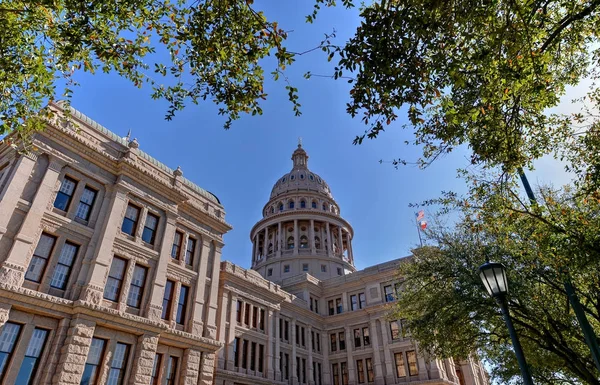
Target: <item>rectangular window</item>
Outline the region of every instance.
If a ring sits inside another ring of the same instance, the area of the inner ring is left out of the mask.
[[[285,326],[285,334],[284,339],[287,341],[289,341],[289,323],[286,319],[284,322]]]
[[[259,345],[258,364],[258,372],[263,372],[264,358],[264,345],[260,344]]]
[[[267,276],[272,276],[273,270],[274,269],[270,268],[267,270]]]
[[[234,363],[234,367],[239,367],[239,349],[240,339],[239,337],[235,337],[234,339],[233,346],[233,353]]]
[[[358,309],[357,296],[358,295],[351,295],[350,297],[351,311],[354,311]]]
[[[52,276],[50,284],[51,287],[63,290],[66,288],[76,256],[78,252],[78,246],[69,242],[65,242],[62,249]]]
[[[130,348],[129,344],[117,343],[115,349],[110,368],[108,375],[107,384],[114,385],[122,385],[123,383]]]
[[[163,297],[162,310],[162,319],[166,320],[170,320],[173,295],[174,290],[175,282],[167,279],[166,283]]]
[[[309,264],[306,264],[306,263],[302,265],[302,271],[304,272],[308,272],[309,270]]]
[[[330,316],[335,314],[334,300],[329,300],[328,303],[329,314]]]
[[[125,215],[123,221],[121,229],[122,232],[131,236],[134,236],[136,232],[139,216],[140,208],[129,203]]]
[[[172,248],[171,253],[171,257],[176,260],[179,260],[180,256],[181,244],[183,239],[183,235],[180,231],[176,231],[174,236]]]
[[[313,381],[316,385],[317,383],[317,365],[315,361],[313,361]]]
[[[371,358],[366,358],[365,360],[367,372],[367,380],[369,383],[374,382],[374,373],[373,369],[372,362]]]
[[[159,385],[159,380],[160,372],[162,361],[162,354],[160,354],[156,353],[153,365],[152,373],[151,378],[151,385]]]
[[[244,339],[243,341],[242,350],[242,368],[245,369],[247,368],[247,363],[248,345],[248,340]]]
[[[338,334],[339,348],[340,350],[344,350],[346,349],[345,342],[345,332],[339,332]]]
[[[360,309],[364,309],[366,306],[366,298],[365,293],[360,293],[358,294],[359,300],[359,307]]]
[[[153,245],[155,241],[156,232],[158,225],[159,217],[151,213],[147,213],[147,214],[142,234],[142,240],[147,243]]]
[[[128,295],[127,301],[127,305],[136,308],[140,308],[141,303],[147,274],[147,268],[136,264],[134,268],[133,276],[131,282]]]
[[[96,385],[98,382],[98,378],[99,368],[101,364],[104,354],[104,350],[106,342],[105,340],[97,338],[93,338],[91,343],[82,378],[80,384],[83,385]]]
[[[260,311],[259,328],[260,330],[264,331],[265,329],[265,322],[264,324],[265,316],[265,309],[261,309]]]
[[[317,364],[318,370],[318,381],[317,385],[322,385],[322,370],[321,363],[319,363]]]
[[[185,325],[186,314],[188,301],[189,287],[181,284],[180,290],[176,318],[176,323],[181,325]]]
[[[166,385],[173,385],[176,383],[178,367],[178,357],[170,356],[169,357],[169,361],[168,361],[166,377],[167,381],[166,380]]]
[[[342,301],[341,298],[337,298],[339,299],[336,299],[336,302],[337,314],[341,314],[343,311]]]
[[[247,303],[245,305],[244,323],[245,324],[249,326],[250,324],[250,305],[251,304]]]
[[[289,355],[287,352],[285,355],[285,378],[286,380],[289,379]]]
[[[111,301],[118,302],[121,291],[121,288],[125,273],[126,269],[127,261],[124,259],[114,256],[111,265],[104,292],[104,298]]]
[[[390,331],[392,340],[396,340],[400,339],[401,335],[400,333],[400,329],[397,321],[391,321],[390,324]]]
[[[255,328],[257,327],[258,315],[258,308],[254,306],[253,307],[252,327]]]
[[[0,334],[0,382],[2,381],[9,363],[10,363],[14,350],[15,346],[20,334],[21,329],[21,325],[10,322],[6,322],[2,329],[2,331]]]
[[[319,313],[318,306],[318,299],[314,299],[314,309],[315,313],[319,314],[317,313]]]
[[[406,353],[408,364],[409,375],[412,376],[418,375],[417,357],[415,351],[407,351]]]
[[[320,334],[318,333],[316,334],[317,338],[316,340],[317,342],[317,351],[319,352],[321,351],[320,342]]]
[[[326,273],[327,271],[327,265],[321,265],[321,272]]]
[[[236,319],[237,323],[240,324],[241,324],[242,310],[243,302],[239,300],[237,302]]]
[[[300,343],[300,338],[299,325],[295,325],[295,341],[296,345],[299,345]]]
[[[289,273],[290,271],[290,265],[284,265],[284,273]]]
[[[76,213],[76,217],[85,221],[88,221],[91,213],[91,211],[97,195],[97,191],[93,189],[88,186],[86,186],[81,196],[80,201],[78,205]]]
[[[68,211],[73,194],[77,184],[77,182],[69,177],[65,176],[61,184],[61,186],[58,192],[54,202],[54,207],[63,211]]]
[[[330,346],[331,352],[336,352],[337,350],[337,341],[336,334],[334,333],[330,335]]]
[[[315,335],[314,331],[311,331],[311,348],[314,352],[315,350]]]
[[[251,342],[250,359],[250,370],[255,371],[256,369],[256,346],[257,346],[256,342]]]
[[[42,234],[34,252],[27,271],[25,275],[25,279],[39,283],[41,280],[56,241],[55,237],[45,233]]]
[[[342,385],[348,385],[348,370],[346,362],[341,362],[340,364],[342,376]]]
[[[304,348],[306,346],[305,341],[305,328],[303,327],[301,327],[301,344]]]
[[[300,363],[300,357],[296,357],[296,376],[299,382],[301,381],[300,370],[301,370]]]
[[[360,329],[354,329],[353,333],[354,339],[354,343],[355,347],[360,347],[361,345],[361,334]]]
[[[194,262],[194,258],[196,246],[196,239],[189,237],[188,240],[186,247],[185,262],[185,264],[189,266],[193,266]]]
[[[395,360],[396,372],[397,377],[400,378],[406,377],[406,371],[404,363],[403,353],[395,353],[394,356]]]
[[[369,328],[367,327],[363,327],[362,330],[363,342],[363,346],[369,346],[370,344],[370,339]]]
[[[339,374],[338,364],[336,363],[334,364],[332,364],[333,385],[340,385]]]
[[[39,359],[43,352],[47,338],[48,330],[37,328],[35,328],[31,337],[16,379],[15,384],[32,385],[35,378],[39,363]]]
[[[394,300],[392,285],[386,285],[388,286],[384,286],[384,292],[385,300],[386,302],[390,302]]]
[[[363,361],[361,360],[357,360],[356,363],[358,379],[358,383],[364,383],[365,381],[365,377]]]
[[[337,270],[337,275],[340,276],[343,274],[342,268],[338,267]]]

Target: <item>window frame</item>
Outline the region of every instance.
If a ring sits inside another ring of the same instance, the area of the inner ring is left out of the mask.
[[[165,285],[163,296],[162,307],[163,307],[162,311],[161,318],[166,321],[171,321],[172,315],[172,305],[175,286],[177,282],[167,279]],[[167,286],[170,284],[169,296],[167,298]],[[165,308],[165,302],[167,305]]]
[[[415,350],[405,351],[408,367],[408,372],[409,376],[417,376],[419,373],[418,362],[418,358]],[[414,358],[414,361],[411,360],[411,358]],[[413,364],[414,366],[414,373],[413,370]]]
[[[122,294],[123,284],[127,271],[129,260],[115,255],[113,255],[106,282],[105,289],[103,293],[103,298],[112,302],[116,302],[118,303]],[[116,295],[116,298],[113,299],[107,296],[107,290],[109,287],[109,281],[111,279],[118,282],[118,287]],[[121,279],[111,275],[112,273],[112,267],[116,260],[122,261],[124,264],[121,273]]]
[[[141,309],[140,308],[142,304],[145,287],[148,275],[149,268],[145,266],[136,263],[134,267],[132,279],[131,280],[126,302],[127,306],[137,309]],[[144,273],[143,280],[141,285],[137,284],[135,279],[136,275],[136,271],[139,267]],[[132,304],[130,301],[134,292],[131,288],[137,288],[139,291],[140,295],[139,295],[137,304]]]
[[[145,219],[141,237],[143,242],[150,245],[154,245],[156,238],[156,233],[157,233],[160,221],[160,216],[148,211]],[[155,227],[153,228],[148,226],[148,219],[152,217],[155,221]],[[149,241],[145,239],[146,237],[147,231],[151,233]]]
[[[132,237],[135,237],[139,223],[141,213],[142,209],[141,207],[129,201],[126,208],[121,227],[121,231],[122,233]],[[127,213],[130,207],[137,211],[136,219],[134,220],[128,217]],[[131,223],[131,232],[125,231],[124,228],[127,220],[127,223]]]
[[[86,184],[82,193],[75,212],[75,218],[83,221],[88,222],[90,218],[95,202],[99,192],[99,190],[93,188]],[[87,190],[93,193],[93,196],[90,203],[83,201],[84,196]],[[87,207],[86,216],[84,217],[79,216],[80,207],[83,205]]]
[[[166,380],[166,385],[175,385],[177,381],[178,376],[179,364],[179,357],[171,355],[169,355],[165,376]]]
[[[42,282],[44,276],[49,263],[53,255],[57,243],[58,237],[45,232],[42,232],[32,256],[24,276],[24,279],[28,281],[33,282],[38,284]],[[38,261],[39,260],[43,260],[44,262],[38,277],[35,279],[28,277],[33,262],[36,257]],[[52,243],[49,249],[47,256],[45,257],[36,253],[38,252],[38,248],[43,237],[51,239]]]
[[[2,337],[7,329],[6,328],[7,324],[16,327],[16,332],[13,333],[14,337],[12,341],[9,346],[10,350],[6,351],[0,350],[0,358],[4,355],[6,357],[4,360],[5,364],[0,372],[0,383],[2,383],[6,374],[10,370],[8,370],[11,365],[14,354],[17,346],[19,345],[22,333],[25,325],[15,322],[7,321],[2,327],[0,333],[0,337]],[[3,344],[0,344],[0,348],[1,348]],[[0,361],[2,362],[1,358]]]
[[[61,185],[58,190],[53,203],[53,207],[64,212],[68,212],[79,181],[67,175],[64,175],[62,180]],[[73,187],[72,191],[70,195],[62,191],[65,180],[73,183]],[[64,208],[58,207],[57,204],[59,197],[67,196],[66,201]]]
[[[50,278],[49,286],[55,289],[62,290],[66,290],[70,279],[73,268],[77,259],[79,253],[80,245],[77,244],[68,240],[66,240],[63,245],[56,261],[52,275]],[[61,262],[61,258],[65,249],[67,245],[75,248],[75,251],[73,255],[72,260],[70,265]],[[64,266],[66,270],[66,273],[61,286],[56,286],[52,283],[55,281],[55,277],[57,273],[57,268],[60,266]]]
[[[191,287],[186,285],[182,284],[180,286],[179,296],[177,306],[177,312],[175,318],[176,324],[181,325],[186,325],[187,311]]]
[[[21,361],[19,370],[17,375],[16,380],[21,380],[21,371],[28,368],[24,364],[27,358],[33,358],[34,362],[29,373],[28,380],[25,385],[32,385],[37,375],[37,370],[39,369],[39,365],[46,348],[51,330],[43,328],[35,327],[26,348],[23,359]],[[34,340],[36,331],[43,331],[44,333],[43,340],[40,347],[32,347],[32,343],[38,342]],[[30,349],[38,349],[37,356],[28,355]]]
[[[103,362],[106,354],[107,344],[107,340],[103,338],[93,337],[91,344],[93,344],[94,340],[102,342],[99,358],[97,363],[92,363],[88,362],[90,358],[90,352],[88,352],[84,368],[84,375],[88,367],[93,367],[92,375],[91,379],[93,380],[88,383],[91,385],[97,385],[100,379],[98,375],[101,374]]]
[[[181,250],[184,237],[184,233],[182,231],[176,230],[173,236],[172,246],[171,253],[171,259],[179,261],[181,256]],[[179,239],[177,243],[176,242],[178,235]]]
[[[163,354],[157,352],[154,359],[153,366],[151,374],[151,385],[159,385],[160,377],[162,366],[162,362]]]
[[[108,367],[107,383],[111,377],[111,374],[117,372],[117,385],[123,385],[124,383],[125,376],[127,372],[128,363],[131,346],[130,344],[123,343],[118,341],[115,346],[109,368]],[[114,363],[117,358],[117,350],[121,345],[125,350],[123,354],[122,361],[119,363]],[[120,364],[122,367],[116,367],[115,364]]]
[[[185,253],[184,262],[187,266],[193,266],[195,261],[195,257],[197,245],[197,239],[194,237],[188,236],[188,240],[186,243],[186,249]],[[191,250],[190,249],[190,245],[192,245]]]

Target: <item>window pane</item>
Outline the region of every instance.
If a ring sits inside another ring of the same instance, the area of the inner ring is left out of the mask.
[[[171,316],[171,302],[173,291],[174,282],[167,280],[163,297],[162,319],[169,320]]]
[[[0,336],[0,382],[5,373],[6,367],[10,359],[12,354],[21,329],[21,325],[15,324],[8,321],[3,327]]]
[[[96,195],[96,191],[89,188],[90,187],[85,187],[84,191],[81,197],[80,201],[87,204],[91,206],[93,203]]]
[[[60,289],[65,289],[75,257],[78,251],[78,246],[67,242],[64,245],[59,256],[57,266],[56,266],[52,276],[50,286]]]
[[[121,279],[123,278],[125,269],[126,261],[120,258],[113,258],[113,259],[110,270],[109,275],[110,276],[117,279]]]
[[[139,265],[134,266],[134,271],[128,295],[127,305],[138,308],[140,305],[142,299],[144,286],[145,286],[145,280],[147,272],[147,268]]]
[[[121,286],[125,271],[127,261],[123,259],[114,256],[112,262],[104,292],[104,298],[113,301],[117,301],[120,294]]]
[[[89,217],[91,210],[93,204],[97,193],[95,190],[86,187],[82,195],[77,209],[76,216],[77,217],[87,221]]]
[[[101,362],[102,355],[105,343],[105,341],[97,338],[93,338],[88,355],[86,363],[97,365]]]
[[[122,385],[125,372],[124,368],[127,362],[129,350],[129,345],[120,343],[117,343],[111,364],[111,366],[108,377],[107,385]]]
[[[130,205],[128,205],[125,216],[125,218],[127,218],[135,222],[137,221],[139,213],[139,209],[137,207]]]
[[[408,351],[406,352],[407,358],[409,371],[409,375],[413,376],[418,374],[417,359],[416,352],[414,351]]]
[[[185,322],[186,310],[187,304],[187,300],[189,289],[187,286],[181,285],[180,293],[177,312],[176,321],[179,324],[184,324]]]
[[[59,191],[65,194],[70,196],[72,195],[76,185],[75,181],[71,179],[65,177],[62,182]]]
[[[406,376],[406,373],[404,364],[403,353],[397,353],[393,356],[395,357],[396,373],[397,377],[401,378]]]
[[[25,355],[20,367],[15,384],[19,384],[28,385],[32,384],[36,374],[39,362],[39,358],[41,355],[44,348],[48,332],[47,330],[35,328],[28,345]]]
[[[25,279],[35,282],[40,282],[44,271],[47,260],[36,256],[33,256],[31,261],[27,272],[25,276]]]
[[[151,214],[148,214],[146,218],[146,221],[145,226],[153,230],[155,230],[157,226],[158,220],[158,219],[155,215]]]
[[[196,240],[192,238],[188,238],[186,253],[185,262],[188,265],[192,265],[193,263],[194,254],[195,252]]]
[[[55,237],[50,236],[46,234],[42,234],[39,241],[37,246],[33,254],[47,259],[50,255],[55,242]]]

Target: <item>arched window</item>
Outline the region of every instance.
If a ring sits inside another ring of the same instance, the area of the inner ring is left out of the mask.
[[[294,247],[294,237],[290,236],[289,238],[288,236],[287,243],[287,249],[293,249]]]
[[[306,203],[303,199],[300,204],[301,209],[302,208],[306,208]]]
[[[294,209],[294,201],[290,201],[289,204],[289,209]]]
[[[280,203],[279,206],[279,211],[283,211],[284,210],[284,206],[283,203]]]
[[[321,247],[321,243],[320,238],[316,236],[314,240],[315,244],[315,248],[320,249]]]
[[[316,201],[312,201],[311,207],[314,209],[318,208],[317,207],[317,203]]]
[[[323,211],[326,211],[327,209],[327,207],[325,203],[323,203],[322,207]]]
[[[308,239],[304,234],[300,239],[300,248],[305,249],[303,248],[308,248]]]

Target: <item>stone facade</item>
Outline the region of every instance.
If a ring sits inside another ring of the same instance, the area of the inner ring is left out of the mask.
[[[221,260],[224,234],[232,228],[225,220],[225,210],[216,196],[184,178],[182,169],[171,169],[140,150],[137,140],[119,137],[78,111],[53,103],[54,119],[26,145],[9,137],[0,144],[0,350],[4,365],[0,364],[0,384],[159,384],[180,385],[289,384],[326,385],[420,383],[470,385],[488,385],[487,377],[476,356],[466,361],[441,360],[423,355],[399,322],[385,318],[394,299],[399,259],[356,272],[352,247],[353,229],[343,218],[326,182],[308,169],[308,156],[300,145],[292,155],[293,169],[276,182],[261,219],[251,231],[253,246],[251,271]]]

